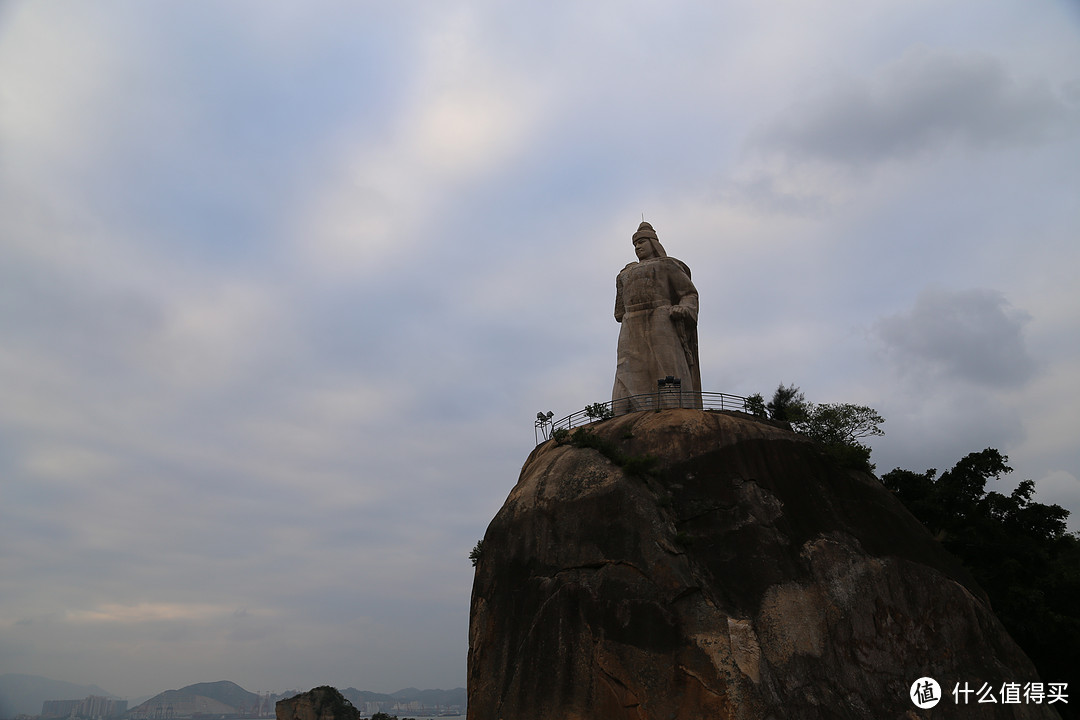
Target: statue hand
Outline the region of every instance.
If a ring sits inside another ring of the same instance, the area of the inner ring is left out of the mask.
[[[681,305],[671,306],[670,316],[673,322],[693,322],[694,318],[692,311],[688,308]]]

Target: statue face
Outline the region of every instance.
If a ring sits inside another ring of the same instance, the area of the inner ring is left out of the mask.
[[[640,261],[657,256],[651,237],[640,237],[633,241],[636,255]]]

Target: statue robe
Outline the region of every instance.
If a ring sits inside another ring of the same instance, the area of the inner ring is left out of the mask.
[[[681,379],[682,407],[702,408],[697,336],[698,294],[691,280],[689,268],[681,261],[665,256],[628,264],[616,278],[615,319],[621,323],[618,346],[616,375],[612,394],[613,410],[618,414],[656,407],[657,381],[670,375]],[[671,316],[674,305],[686,308],[689,312],[682,318]],[[649,396],[624,400],[639,395]]]

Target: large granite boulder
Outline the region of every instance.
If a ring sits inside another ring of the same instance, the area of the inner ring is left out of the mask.
[[[689,409],[626,414],[573,432],[593,434],[586,443],[547,441],[526,460],[519,481],[486,532],[473,586],[468,670],[469,720],[627,720],[741,718],[1056,718],[1056,712],[1044,704],[957,705],[950,693],[956,682],[990,686],[1038,680],[1033,666],[1000,625],[981,589],[874,477],[835,466],[816,445],[781,426],[743,415]],[[913,682],[924,675],[936,678],[945,697],[934,710],[918,710],[908,695]]]

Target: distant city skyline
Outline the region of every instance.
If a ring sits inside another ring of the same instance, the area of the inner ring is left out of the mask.
[[[292,688],[278,691],[250,691],[228,681],[218,681],[162,690],[146,697],[136,698],[120,698],[97,686],[81,687],[43,677],[6,674],[0,676],[0,718],[23,716],[39,717],[43,720],[66,717],[95,718],[130,717],[139,718],[189,717],[194,714],[234,714],[246,718],[273,717],[275,701],[304,693],[311,689]],[[421,690],[410,686],[391,692],[382,692],[349,686],[337,689],[360,711],[367,714],[381,710],[465,707],[465,687]],[[195,696],[205,692],[207,698],[219,701],[222,706],[216,709],[198,705]],[[244,692],[247,696],[239,699],[222,696],[220,686],[231,686],[227,693]],[[226,705],[238,712],[233,713]]]

